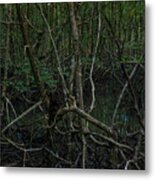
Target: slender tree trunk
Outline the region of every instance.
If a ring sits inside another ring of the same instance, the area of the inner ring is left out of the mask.
[[[71,22],[73,36],[74,44],[73,42],[74,50],[74,54],[76,63],[75,80],[75,84],[76,98],[77,104],[80,109],[84,109],[83,96],[82,78],[82,70],[80,56],[80,46],[79,35],[79,31],[77,23],[77,18],[75,14],[75,3],[71,2],[72,3],[68,3],[69,10]],[[81,119],[81,123],[82,137],[82,167],[85,168],[86,154],[86,141],[84,133],[85,129],[86,123],[84,119]]]

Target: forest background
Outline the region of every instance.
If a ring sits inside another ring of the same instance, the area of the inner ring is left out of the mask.
[[[3,166],[71,167],[123,169],[144,169],[145,165],[145,161],[144,148],[145,144],[144,105],[144,80],[145,74],[144,59],[145,55],[144,44],[145,23],[144,22],[144,1],[127,2],[63,3],[39,4],[0,5],[1,18],[0,22],[2,27],[0,31],[1,37],[1,76],[2,82],[1,117],[1,161]]]

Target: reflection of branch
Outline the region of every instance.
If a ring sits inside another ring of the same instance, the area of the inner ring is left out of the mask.
[[[116,105],[115,108],[112,119],[112,123],[114,124],[117,112],[122,99],[125,92],[128,86],[128,82],[127,80],[120,94]],[[130,81],[131,80],[136,71],[138,67],[138,65],[135,65],[135,66],[132,71],[130,75],[129,76]]]
[[[95,88],[92,76],[93,75],[93,71],[96,57],[96,55],[99,43],[100,36],[101,30],[101,17],[99,5],[98,3],[98,14],[99,12],[98,17],[98,26],[97,39],[95,48],[93,57],[90,71],[90,78],[89,76],[90,80],[90,81],[92,89],[92,101],[90,107],[89,113],[93,110],[95,101]]]
[[[138,104],[136,95],[134,89],[132,85],[131,80],[125,68],[124,64],[121,64],[121,67],[128,82],[129,88],[130,91],[133,98],[134,103],[134,107],[136,111],[140,126],[141,126],[144,131],[145,128],[144,121],[141,114]]]
[[[3,129],[2,132],[3,133],[10,127],[14,124],[19,120],[22,118],[34,109],[42,103],[42,101],[40,101],[38,102],[31,107],[25,111],[20,115],[16,118]]]

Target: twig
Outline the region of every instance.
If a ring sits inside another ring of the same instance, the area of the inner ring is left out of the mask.
[[[54,153],[50,148],[49,150],[46,146],[44,149],[57,159],[62,161],[65,162],[65,163],[70,165],[71,164],[73,163],[61,157],[56,153]]]
[[[11,102],[6,96],[5,98],[6,100],[9,104],[12,109],[12,110],[16,119],[17,115],[16,111]]]

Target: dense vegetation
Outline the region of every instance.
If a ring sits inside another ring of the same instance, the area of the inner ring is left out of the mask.
[[[144,60],[145,56],[144,33],[145,26],[144,19],[145,19],[144,12],[145,8],[144,1],[126,1],[122,2],[95,2],[28,4],[0,4],[0,38],[1,98],[0,116],[1,118],[1,166],[11,166],[83,168],[124,169],[145,169],[145,153],[144,92],[144,83],[145,71]]]

